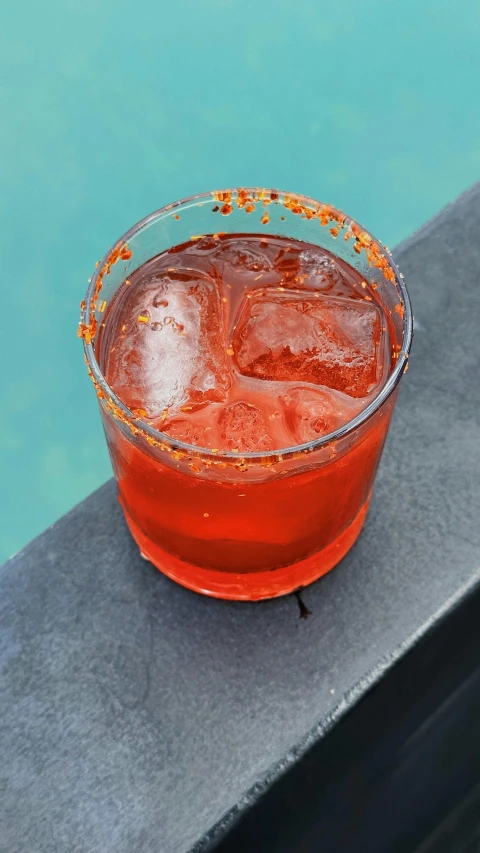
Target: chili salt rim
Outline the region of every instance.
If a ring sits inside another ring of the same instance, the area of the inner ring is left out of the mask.
[[[150,214],[131,227],[112,247],[97,266],[81,305],[81,320],[78,335],[83,338],[85,361],[98,395],[116,419],[128,426],[134,436],[142,436],[148,443],[165,451],[184,456],[208,459],[212,464],[226,462],[242,468],[242,460],[262,463],[280,461],[298,454],[309,453],[334,442],[354,431],[372,417],[394,391],[407,367],[413,335],[413,317],[410,299],[403,278],[389,252],[368,230],[336,208],[299,194],[259,188],[242,188],[207,192],[194,195],[167,205]],[[233,203],[248,215],[254,211],[257,205],[281,204],[293,214],[309,219],[318,218],[323,228],[334,222],[338,223],[329,231],[337,238],[343,228],[345,240],[353,239],[352,246],[357,255],[365,250],[369,263],[379,267],[387,278],[394,282],[400,295],[403,309],[403,328],[402,345],[397,354],[396,365],[378,394],[357,416],[334,431],[310,442],[270,451],[238,453],[230,451],[216,451],[172,439],[167,433],[162,433],[134,414],[121,400],[107,383],[96,358],[93,342],[95,338],[97,322],[95,318],[96,303],[101,290],[103,278],[118,260],[130,258],[129,240],[157,219],[168,215],[178,218],[175,212],[178,208],[192,207],[209,201],[213,202],[217,212],[227,216],[233,211]]]

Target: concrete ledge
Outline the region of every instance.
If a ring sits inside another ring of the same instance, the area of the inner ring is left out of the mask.
[[[339,721],[362,707],[361,700],[438,624],[457,607],[467,606],[480,577],[480,403],[478,318],[480,314],[480,188],[477,184],[400,247],[395,254],[411,292],[417,326],[409,373],[405,379],[379,474],[369,519],[356,547],[333,573],[308,589],[303,596],[312,616],[301,620],[295,597],[258,604],[226,603],[203,598],[176,586],[140,558],[126,528],[110,481],[0,569],[0,851],[7,853],[182,853],[232,843],[243,819],[267,802],[266,793],[295,775],[295,770],[340,728]],[[265,835],[261,850],[280,850]]]

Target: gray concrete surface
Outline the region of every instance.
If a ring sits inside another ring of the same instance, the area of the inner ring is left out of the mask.
[[[356,547],[335,571],[305,591],[304,600],[313,615],[301,621],[295,597],[258,604],[228,603],[203,598],[173,584],[140,558],[126,528],[110,481],[0,569],[0,852],[14,853],[186,853],[225,816],[228,821],[319,737],[424,633],[428,626],[480,580],[480,400],[478,319],[480,315],[480,186],[476,185],[394,252],[412,296],[417,328],[410,368],[405,378],[379,474],[369,519]]]

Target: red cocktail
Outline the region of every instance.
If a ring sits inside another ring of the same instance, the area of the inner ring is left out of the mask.
[[[130,230],[100,265],[88,291],[81,327],[89,367],[100,398],[105,430],[126,521],[144,556],[171,577],[194,590],[221,597],[255,599],[284,594],[309,583],[331,569],[351,547],[361,530],[411,339],[411,313],[405,287],[386,250],[354,222],[336,210],[304,198],[255,189],[204,195],[161,210]]]

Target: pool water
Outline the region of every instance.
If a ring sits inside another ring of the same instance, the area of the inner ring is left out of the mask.
[[[0,559],[8,557],[112,474],[95,403],[76,335],[79,303],[97,259],[124,230],[147,213],[178,198],[211,188],[259,184],[304,193],[342,207],[392,247],[480,176],[480,112],[477,108],[480,31],[480,7],[477,0],[404,0],[397,2],[343,0],[343,4],[311,0],[292,5],[291,0],[205,0],[201,3],[145,1],[137,7],[107,0],[84,0],[76,4],[27,0],[3,7],[0,37],[0,156],[3,366],[0,387]]]

